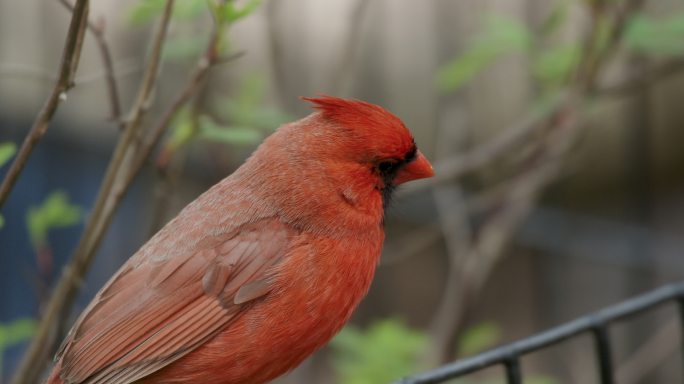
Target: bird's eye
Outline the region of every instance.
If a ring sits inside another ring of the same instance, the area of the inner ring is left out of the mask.
[[[377,169],[382,173],[388,173],[390,172],[397,166],[398,162],[394,160],[385,160],[378,163]]]

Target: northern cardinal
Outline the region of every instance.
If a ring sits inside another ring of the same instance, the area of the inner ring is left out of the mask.
[[[308,99],[318,111],[307,117],[281,127],[267,139],[239,169],[193,201],[133,255],[104,286],[76,322],[60,348],[48,383],[264,383],[294,368],[341,329],[368,290],[378,261],[384,239],[383,216],[393,190],[401,183],[434,175],[430,164],[417,148],[411,135],[399,118],[382,108],[366,102],[326,96]]]

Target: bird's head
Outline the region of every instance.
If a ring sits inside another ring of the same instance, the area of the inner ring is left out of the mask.
[[[340,233],[341,228],[369,228],[382,221],[393,192],[397,185],[417,179],[431,177],[434,172],[429,162],[417,148],[410,132],[399,118],[381,107],[361,101],[322,96],[303,99],[312,103],[318,111],[302,119],[282,126],[265,140],[245,164],[230,179],[243,187],[248,186],[254,196],[278,210],[290,222],[331,233]]]
[[[409,181],[433,176],[434,172],[430,163],[417,148],[411,133],[398,117],[381,107],[364,101],[344,99],[328,96],[314,98],[303,97],[321,112],[319,118],[325,120],[330,126],[322,131],[333,141],[333,145],[343,148],[335,153],[343,160],[360,166],[364,170],[382,193],[384,203],[387,204],[395,187]]]

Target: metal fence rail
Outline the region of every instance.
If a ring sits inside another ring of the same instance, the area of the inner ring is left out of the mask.
[[[684,330],[684,282],[668,285],[561,325],[538,334],[444,366],[400,380],[395,384],[416,384],[439,383],[496,365],[502,365],[506,371],[507,384],[522,384],[522,373],[520,367],[520,356],[557,344],[578,334],[591,333],[598,362],[600,384],[615,384],[610,339],[608,328],[611,323],[633,316],[668,302],[676,302],[679,309],[680,324]],[[684,341],[681,347],[684,353]]]

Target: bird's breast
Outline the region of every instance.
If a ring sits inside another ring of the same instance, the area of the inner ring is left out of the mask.
[[[273,290],[263,298],[253,303],[227,328],[214,338],[158,375],[153,383],[197,382],[228,383],[264,383],[292,369],[333,337],[349,319],[353,311],[369,289],[380,254],[384,236],[381,227],[342,240],[303,234],[293,241],[284,260],[274,278]]]

